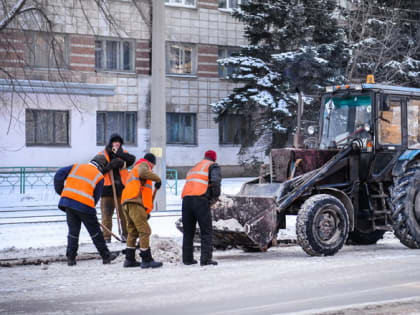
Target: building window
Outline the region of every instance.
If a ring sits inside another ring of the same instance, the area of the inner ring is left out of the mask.
[[[219,144],[229,144],[234,145],[241,144],[243,137],[245,133],[245,128],[247,128],[247,124],[244,119],[245,118],[241,115],[226,114],[219,122]]]
[[[218,67],[219,78],[227,78],[235,72],[236,67],[232,65],[228,66],[224,66],[219,64]],[[227,48],[219,47],[218,52],[218,58],[221,59],[227,58],[239,52],[239,48]]]
[[[26,145],[40,145],[63,146],[69,144],[69,111],[42,110],[26,109],[25,114],[25,123]]]
[[[191,7],[195,7],[196,5],[196,1],[194,0],[165,0],[166,5],[167,4],[181,6]]]
[[[166,52],[167,57],[166,68],[168,74],[194,74],[196,71],[196,51],[195,46],[186,44],[174,43],[168,43],[166,47],[167,51]]]
[[[196,114],[182,113],[167,113],[167,144],[196,144]]]
[[[102,111],[97,111],[97,145],[104,145],[108,144],[108,140],[113,133],[117,133],[123,137],[125,144],[134,145],[136,144],[137,118],[137,112],[132,112]]]
[[[240,5],[243,4],[247,4],[249,0],[219,0],[219,8],[222,9],[227,9],[231,10],[232,9],[236,9],[240,8]]]
[[[95,65],[96,69],[100,70],[121,71],[134,71],[134,41],[121,40],[117,40],[97,39],[95,42]]]
[[[37,32],[31,32],[26,34],[27,48],[26,52],[28,64],[34,67],[41,68],[65,68],[68,64],[68,36],[61,34],[56,34]]]

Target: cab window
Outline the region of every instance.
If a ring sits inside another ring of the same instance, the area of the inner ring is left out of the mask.
[[[416,99],[413,99],[409,100],[407,108],[408,110],[407,114],[408,118],[408,148],[413,149],[420,149],[420,133],[419,129],[420,109],[420,100]]]
[[[391,100],[389,99],[382,102],[379,107],[378,130],[378,138],[379,144],[386,145],[400,145],[402,140],[401,127],[401,100]]]

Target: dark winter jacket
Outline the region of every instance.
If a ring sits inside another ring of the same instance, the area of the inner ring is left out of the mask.
[[[123,139],[117,134],[113,134],[110,138],[109,142],[105,148],[105,149],[108,154],[110,158],[110,162],[115,159],[119,158],[125,162],[125,167],[130,167],[135,161],[136,157],[128,152],[124,152],[123,147],[122,149]],[[122,183],[119,171],[120,168],[110,168],[113,166],[111,165],[105,169],[105,173],[109,171],[113,171],[115,185],[118,196],[121,196],[122,191],[124,187]],[[108,185],[104,187],[102,194],[103,197],[113,197],[112,185]],[[119,141],[121,144],[119,150],[115,153],[112,152],[112,142]]]
[[[220,196],[221,190],[221,182],[222,178],[220,166],[216,163],[213,163],[209,168],[209,185],[205,195],[209,200],[211,202],[212,202]]]
[[[68,208],[88,214],[92,214],[96,215],[96,209],[90,207],[75,200],[65,197],[61,197],[58,205],[59,209],[65,211],[65,208]],[[57,171],[54,177],[54,187],[57,194],[61,195],[62,191],[64,188],[64,184],[66,179],[70,172],[73,167],[73,165],[66,167],[62,168]],[[96,186],[94,192],[94,198],[95,206],[100,198],[103,188],[104,180],[102,179]]]

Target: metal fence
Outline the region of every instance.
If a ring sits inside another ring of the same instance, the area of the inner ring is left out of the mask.
[[[30,190],[36,188],[46,188],[51,189],[54,185],[54,176],[59,167],[29,167],[26,166],[22,167],[0,167],[0,189],[8,189],[15,192],[18,188],[21,194],[25,194],[28,189]],[[169,190],[174,192],[177,196],[178,176],[176,169],[167,169],[166,172],[167,183],[166,185]]]

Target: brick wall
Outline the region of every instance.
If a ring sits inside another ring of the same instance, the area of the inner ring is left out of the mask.
[[[218,56],[218,45],[198,45],[198,61],[197,74],[199,77],[218,78],[218,66],[217,62]]]
[[[0,66],[5,67],[20,67],[24,66],[24,57],[25,53],[24,46],[24,42],[25,40],[23,32],[8,30],[10,31],[2,31],[0,34]]]
[[[95,69],[95,38],[92,36],[77,36],[75,35],[70,37],[70,49],[69,68],[74,71],[84,71],[93,72]]]
[[[212,9],[217,10],[218,8],[218,0],[198,0],[197,7],[199,8],[208,9]]]
[[[139,40],[136,42],[135,61],[136,73],[139,74],[151,75],[151,42],[147,40]]]

